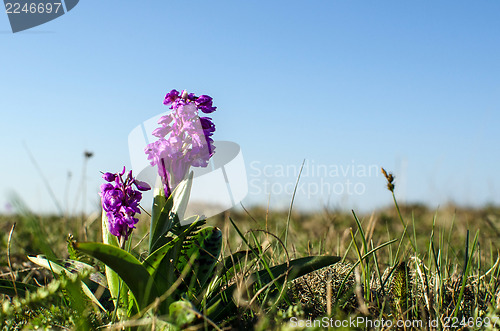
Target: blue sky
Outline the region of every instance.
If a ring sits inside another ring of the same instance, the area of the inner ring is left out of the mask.
[[[35,211],[54,211],[54,205],[24,146],[29,148],[64,208],[77,211],[83,205],[78,194],[82,173],[83,150],[90,150],[96,154],[88,163],[86,205],[89,211],[97,208],[100,171],[117,171],[124,165],[129,166],[127,136],[136,125],[168,109],[161,104],[165,93],[173,88],[211,95],[218,110],[213,115],[217,128],[214,138],[240,143],[247,168],[249,193],[243,204],[266,204],[271,192],[271,207],[284,207],[290,202],[290,194],[282,192],[296,180],[294,170],[305,158],[310,168],[347,169],[366,169],[382,166],[396,174],[396,191],[402,201],[426,203],[434,207],[450,202],[476,206],[500,202],[499,150],[500,96],[500,2],[495,0],[475,1],[163,1],[135,2],[86,0],[58,19],[24,32],[12,34],[6,14],[0,14],[0,87],[2,179],[0,186],[0,211],[4,209],[12,192],[18,192]],[[295,205],[304,208],[354,208],[366,211],[389,204],[391,199],[379,172],[316,175],[311,173],[301,179],[302,188]],[[357,185],[357,193],[348,192],[350,184]]]

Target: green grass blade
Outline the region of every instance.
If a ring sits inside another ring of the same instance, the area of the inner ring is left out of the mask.
[[[346,282],[348,278],[353,271],[364,259],[372,254],[373,254],[380,249],[397,241],[398,241],[397,237],[396,239],[391,240],[380,245],[372,249],[365,254],[359,259],[358,260],[345,275],[337,291],[337,295],[335,299],[336,302],[339,298],[342,292]]]
[[[33,213],[19,196],[13,194],[11,198],[11,202],[15,209],[26,223],[26,227],[30,229],[30,233],[37,234],[32,237],[33,242],[31,244],[35,247],[51,260],[57,259],[57,256],[54,251],[52,247],[54,243],[51,240],[49,243],[49,236],[47,232],[47,227],[43,226],[41,222],[41,218],[37,216]]]
[[[360,222],[357,216],[354,211],[355,210],[351,210],[351,211],[353,215],[357,226],[360,232],[363,244],[363,254],[364,254],[368,251],[368,247],[365,234]]]
[[[31,292],[36,291],[39,287],[24,283],[20,282],[14,282],[10,280],[2,279],[0,279],[0,294],[9,295],[7,296],[13,297],[17,295],[18,296],[25,296],[26,292]]]
[[[397,263],[399,263],[399,255],[401,250],[402,244],[403,246],[403,241],[405,237],[407,229],[407,226],[404,226],[403,233],[401,236],[397,249],[395,255],[393,263],[392,261],[393,266],[396,266]]]
[[[472,262],[471,264],[472,259],[468,258],[469,254],[468,249],[468,243],[467,241],[466,246],[467,246],[466,253],[467,264],[464,267],[464,272],[462,276],[462,283],[459,296],[456,303],[453,316],[456,317],[458,313],[467,283],[468,276],[470,272],[471,266],[472,268]],[[478,230],[475,235],[470,255],[472,255],[476,247],[479,235],[479,230]],[[468,241],[468,237],[467,235],[467,239]]]
[[[366,264],[362,263],[361,264],[362,271],[363,275],[363,279],[365,288],[369,288],[371,274],[369,260]],[[363,255],[368,251],[368,247],[366,239],[365,233],[357,216],[353,210],[351,210],[362,238],[363,248]],[[355,239],[353,235],[351,230],[352,241],[354,245],[359,258],[361,258],[361,254],[359,249],[356,244]],[[365,291],[365,300],[369,300],[370,291]]]
[[[254,255],[263,265],[265,269],[271,277],[272,278],[274,279],[273,275],[268,263],[265,258],[262,257],[260,253],[260,246],[257,245],[257,250],[251,246],[247,239],[244,236],[240,230],[236,225],[232,219],[231,216],[229,219],[233,226],[236,230],[244,242],[250,249]]]
[[[284,242],[285,250],[287,247],[288,239],[288,235],[291,218],[291,215],[296,193],[301,175],[305,163],[305,159],[304,159],[301,166],[294,189],[288,213],[287,220],[286,228],[285,229]]]

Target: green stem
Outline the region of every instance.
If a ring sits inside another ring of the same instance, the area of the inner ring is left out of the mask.
[[[398,204],[395,196],[394,192],[392,192],[393,202],[394,200],[395,205],[399,218],[400,221],[404,228],[406,225],[404,223],[404,221]]]
[[[111,323],[114,324],[116,321],[117,315],[118,309],[119,311],[120,301],[121,292],[123,281],[120,277],[118,291],[117,296],[115,309],[114,309]]]
[[[392,195],[393,199],[397,212],[400,221],[404,228],[406,229],[407,226],[404,221],[398,204],[395,196],[394,191],[392,191]],[[411,238],[412,237],[408,235],[408,238],[414,252],[417,253],[416,247]],[[405,235],[406,235],[406,231],[402,234]]]

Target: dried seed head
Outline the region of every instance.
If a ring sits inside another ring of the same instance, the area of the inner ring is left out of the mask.
[[[394,182],[395,176],[391,173],[387,173],[385,169],[383,168],[381,168],[381,170],[383,174],[387,180],[387,183],[388,181],[387,187],[389,191],[394,192],[394,190],[395,186],[393,182]]]

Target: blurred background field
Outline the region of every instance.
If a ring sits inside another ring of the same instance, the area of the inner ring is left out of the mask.
[[[500,258],[499,253],[500,207],[466,208],[450,204],[437,209],[431,209],[422,204],[396,205],[361,213],[325,209],[317,212],[285,211],[254,207],[247,209],[242,206],[208,219],[207,223],[223,230],[223,259],[232,259],[249,249],[261,252],[258,259],[240,260],[243,266],[234,279],[227,280],[228,284],[236,283],[235,298],[239,298],[238,315],[220,322],[224,329],[288,330],[292,318],[312,320],[327,316],[338,320],[363,316],[373,319],[445,321],[456,316],[462,320],[473,319],[496,318],[500,309]],[[32,214],[22,201],[16,199],[13,204],[17,213],[0,216],[1,238],[0,274],[2,279],[13,279],[35,285],[48,285],[54,278],[50,271],[30,263],[26,256],[42,254],[67,259],[68,240],[101,242],[101,216],[99,212],[71,217]],[[270,304],[277,293],[268,288],[252,305],[245,304],[246,285],[240,282],[263,263],[275,266],[297,258],[316,255],[339,256],[340,262],[288,282],[282,290],[288,298],[276,305]],[[7,320],[6,325],[58,325],[75,326],[74,311],[62,309],[56,297],[54,303],[47,302],[42,310],[26,309]],[[132,238],[132,254],[141,260],[147,252],[148,216],[144,210]],[[90,313],[95,327],[109,323],[109,316]],[[98,270],[104,267],[96,263]]]
[[[463,260],[467,229],[472,235],[479,230],[479,247],[483,264],[491,266],[497,258],[500,245],[500,207],[490,206],[476,209],[447,205],[435,210],[417,204],[400,206],[403,217],[408,221],[407,233],[416,238],[416,244],[425,257],[429,258],[427,249],[433,232],[435,244],[443,249],[443,253],[455,260]],[[14,222],[16,226],[13,234],[10,251],[14,271],[27,278],[35,267],[26,259],[27,255],[35,255],[43,253],[45,243],[49,244],[58,257],[62,258],[66,257],[67,234],[72,234],[77,241],[101,241],[101,222],[99,213],[89,215],[84,219],[77,217],[43,216],[26,213],[26,214],[0,215],[1,233],[1,251],[5,253],[0,256],[2,275],[6,276],[9,271],[7,260],[7,244],[9,232]],[[311,255],[334,255],[343,256],[346,252],[351,239],[350,231],[356,231],[356,223],[352,213],[326,209],[322,211],[311,213],[292,211],[290,219],[289,242],[289,253],[293,256],[299,257]],[[266,230],[282,238],[287,224],[288,212],[268,210],[264,208],[254,208],[244,211],[240,207],[238,211],[232,210],[208,219],[207,223],[218,227],[223,230],[224,238],[234,252],[242,247],[242,241],[231,224],[229,218],[233,220],[242,232],[259,229]],[[402,235],[403,227],[394,206],[372,211],[372,213],[357,214],[369,240],[376,246]],[[135,246],[149,229],[148,216],[143,212],[133,236]],[[379,261],[387,267],[390,263],[390,255],[395,253],[395,246],[379,251]],[[346,259],[356,260],[355,252],[351,250]],[[412,255],[408,246],[405,255]]]

